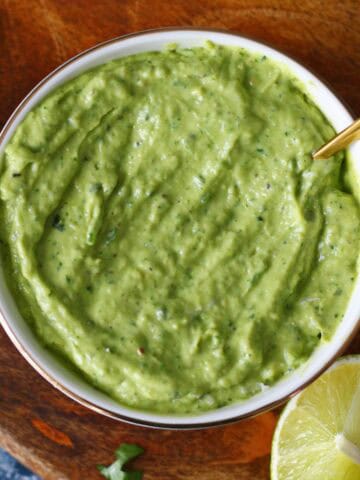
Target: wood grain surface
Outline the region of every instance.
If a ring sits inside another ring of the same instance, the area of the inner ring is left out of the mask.
[[[305,0],[299,1],[253,0],[102,0],[0,0],[0,124],[2,125],[20,100],[40,79],[69,57],[97,43],[119,35],[144,29],[167,26],[195,26],[227,29],[267,42],[298,59],[328,81],[336,93],[342,97],[356,115],[360,116],[360,0]],[[225,480],[269,479],[269,458],[272,434],[276,423],[277,413],[270,412],[228,427],[192,432],[158,431],[131,426],[104,418],[80,406],[51,387],[25,362],[0,329],[0,444],[43,477],[50,480],[89,480],[101,478],[94,466],[98,463],[111,463],[114,450],[121,442],[135,442],[144,447],[147,452],[134,463],[145,471],[145,480]],[[351,346],[350,351],[360,353],[360,335]]]

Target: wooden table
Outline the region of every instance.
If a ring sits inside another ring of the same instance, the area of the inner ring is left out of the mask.
[[[252,0],[153,0],[0,0],[0,121],[2,125],[22,97],[41,79],[56,66],[75,54],[99,42],[119,35],[144,29],[165,26],[196,26],[228,29],[270,43],[303,62],[328,81],[336,92],[344,98],[355,114],[360,115],[360,0],[304,0],[300,1]],[[168,480],[176,479],[217,480],[268,479],[269,457],[272,435],[276,421],[276,414],[271,412],[229,427],[193,432],[174,432],[149,430],[116,422],[93,413],[65,397],[50,386],[26,363],[0,329],[0,444],[44,478],[53,480],[74,479],[85,480],[100,479],[94,464],[112,462],[114,449],[122,442],[135,442],[146,448],[146,453],[134,463],[146,472],[145,479]],[[360,352],[360,335],[350,349],[354,352]]]

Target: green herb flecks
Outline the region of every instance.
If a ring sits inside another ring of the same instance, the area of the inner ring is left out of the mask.
[[[64,231],[65,227],[65,226],[59,214],[55,214],[54,218],[53,216],[52,227],[54,228],[61,232]]]
[[[123,471],[123,466],[128,462],[143,453],[144,450],[137,445],[133,444],[122,443],[115,453],[117,460],[108,467],[102,465],[98,465],[97,467],[99,471],[106,479],[111,480],[142,480],[143,473],[139,471]]]
[[[106,236],[105,243],[108,244],[112,242],[117,236],[117,230],[116,228],[112,228],[107,234]]]
[[[99,182],[95,182],[97,183],[92,183],[89,188],[89,192],[94,193],[100,192],[102,189],[103,188],[101,183]]]

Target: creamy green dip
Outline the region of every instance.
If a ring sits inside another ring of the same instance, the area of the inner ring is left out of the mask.
[[[88,382],[126,406],[160,412],[194,412],[208,410],[252,396],[304,363],[319,343],[329,340],[342,318],[355,282],[360,234],[359,207],[346,180],[347,165],[342,153],[326,161],[312,161],[310,154],[335,132],[289,71],[264,56],[209,44],[202,48],[174,49],[122,58],[87,72],[58,88],[29,113],[8,144],[0,168],[1,242],[8,283],[24,316],[44,344],[87,378]]]

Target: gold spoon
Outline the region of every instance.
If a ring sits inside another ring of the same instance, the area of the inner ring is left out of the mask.
[[[360,140],[360,118],[353,122],[350,126],[345,129],[338,134],[328,142],[313,153],[312,156],[314,160],[322,159],[326,159],[346,147],[352,142],[356,140]]]

